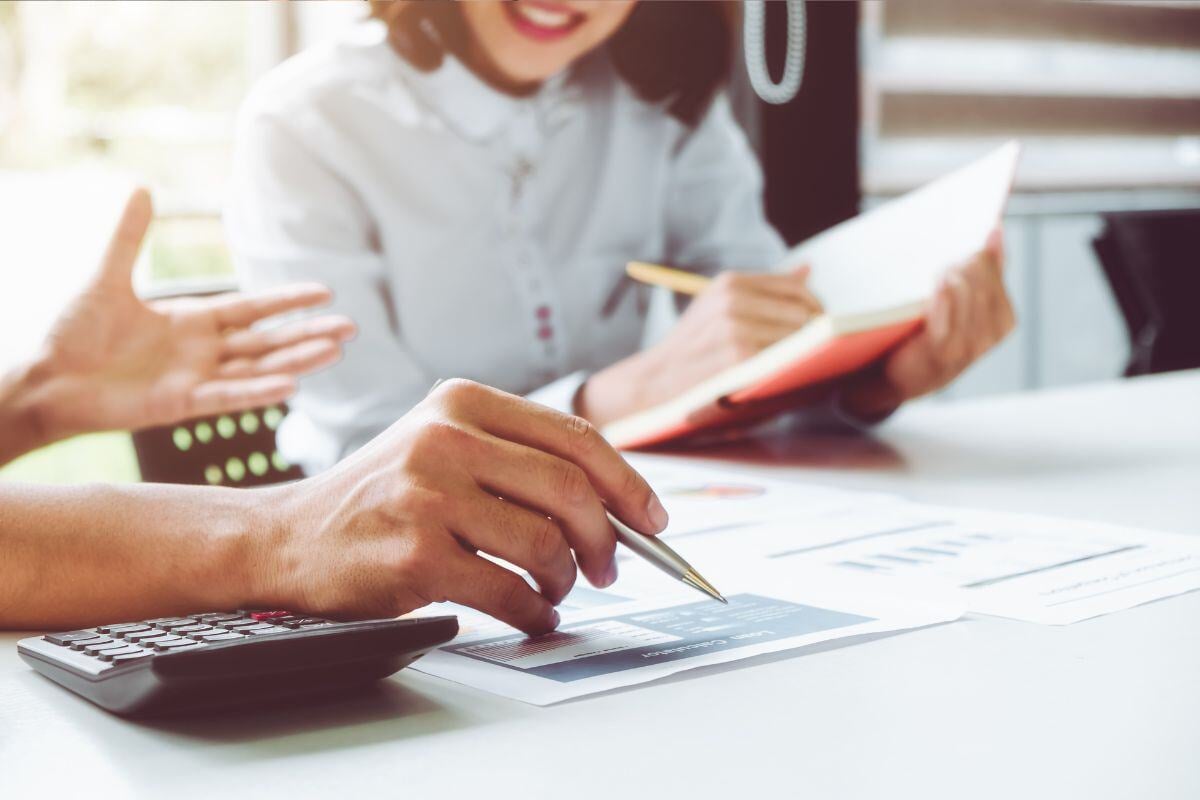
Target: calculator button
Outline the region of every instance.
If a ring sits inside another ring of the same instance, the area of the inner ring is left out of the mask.
[[[273,626],[268,626],[244,629],[251,635],[265,635],[289,632],[289,629],[284,627],[271,625]]]
[[[285,611],[257,611],[255,612],[251,612],[249,616],[253,619],[257,621],[273,620],[279,618],[288,617],[292,616],[291,612]]]
[[[143,658],[152,655],[152,651],[139,649],[137,652],[131,652],[118,655],[114,654],[113,651],[105,651],[101,656],[101,660],[111,660],[114,664],[118,664]]]
[[[183,640],[183,637],[177,636],[173,634],[165,634],[162,636],[144,640],[140,644],[144,646],[155,645],[166,642],[170,642]]]
[[[69,645],[73,650],[82,651],[85,646],[112,642],[113,640],[107,637],[100,636],[96,636],[89,639],[73,641]]]
[[[256,621],[247,619],[243,619],[239,620],[229,621],[220,623],[220,627],[227,629],[236,629],[254,626],[258,624]]]
[[[123,632],[134,632],[140,630],[144,630],[150,627],[141,623],[122,623],[118,624],[99,626],[95,630],[103,634],[115,635]]]
[[[94,655],[104,650],[115,649],[126,647],[125,643],[110,640],[103,643],[88,645],[83,648],[83,652]]]
[[[152,626],[141,624],[123,626],[118,629],[114,628],[109,630],[109,635],[115,638],[123,638],[152,630]]]
[[[300,620],[299,625],[302,627],[309,627],[329,624],[327,620],[315,618],[306,618]]]
[[[123,655],[146,654],[150,654],[141,648],[125,646],[127,647],[108,649],[97,653],[97,657],[102,661],[112,661],[115,657]]]
[[[62,646],[67,646],[74,642],[89,639],[94,639],[98,637],[95,632],[87,630],[69,632],[46,634],[43,638],[50,643]]]
[[[171,634],[182,635],[186,635],[215,630],[212,626],[203,624],[194,624],[194,625],[178,627],[171,630]]]
[[[242,615],[235,613],[210,613],[196,616],[195,619],[201,622],[209,624],[213,624],[242,619]]]
[[[166,624],[173,623],[191,624],[192,620],[188,618],[180,617],[175,617],[168,617],[152,619],[143,621],[145,624],[160,627]]]
[[[238,640],[247,638],[241,634],[234,632],[225,632],[223,633],[216,633],[204,635],[193,636],[197,641],[212,642],[217,642]]]
[[[186,619],[174,622],[168,622],[160,623],[157,627],[170,631],[180,628],[190,627],[196,624],[196,621],[189,619]]]
[[[142,642],[159,637],[171,635],[164,631],[156,629],[140,632],[127,634],[123,637],[126,642]]]
[[[186,639],[179,639],[175,641],[161,642],[154,643],[153,646],[157,651],[166,651],[192,647],[202,646],[203,643]]]

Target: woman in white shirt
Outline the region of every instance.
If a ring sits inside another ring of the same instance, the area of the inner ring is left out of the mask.
[[[524,0],[517,3],[373,3],[382,26],[369,26],[353,39],[301,54],[272,71],[247,101],[239,128],[233,199],[226,220],[239,265],[252,283],[316,279],[334,288],[337,307],[355,319],[361,334],[340,366],[312,379],[298,397],[280,440],[286,454],[312,470],[327,467],[409,410],[438,378],[463,375],[582,415],[600,424],[661,401],[792,332],[820,308],[805,288],[805,273],[729,273],[696,300],[662,343],[638,353],[646,311],[645,292],[622,285],[622,266],[630,259],[660,261],[715,275],[723,270],[768,270],[782,258],[785,246],[763,215],[760,169],[719,88],[729,70],[731,23],[736,3],[549,2]],[[839,401],[850,413],[883,417],[905,399],[939,388],[1006,333],[1013,321],[1001,278],[998,248],[953,271],[931,302],[927,329],[873,373],[843,388]]]

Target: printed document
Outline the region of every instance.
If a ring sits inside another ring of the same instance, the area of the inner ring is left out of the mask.
[[[778,565],[824,566],[841,573],[873,577],[884,585],[902,578],[906,584],[958,587],[969,611],[1045,624],[1069,624],[1200,588],[1200,537],[1049,517],[932,506],[900,502],[870,506],[862,511],[794,521],[778,521],[727,532],[727,541],[716,541],[716,534],[689,539],[689,555],[701,562],[725,551],[736,534],[741,555],[754,554]]]
[[[465,634],[413,664],[420,671],[533,704],[544,705],[607,690],[644,683],[690,669],[726,663],[843,638],[921,627],[957,619],[965,610],[955,598],[893,596],[874,588],[818,581],[802,590],[774,577],[770,565],[760,563],[737,578],[727,564],[720,579],[729,605],[704,598],[686,586],[643,600],[614,600],[614,594],[584,587],[575,591],[589,598],[584,603],[570,596],[560,611],[564,620],[556,632],[534,639],[468,612]],[[660,573],[640,575],[627,583],[670,582]],[[641,572],[640,565],[630,564],[632,571]]]
[[[686,670],[727,663],[839,639],[910,629],[953,620],[967,611],[1043,624],[1069,624],[1200,588],[1200,537],[1048,517],[917,504],[889,494],[847,491],[767,478],[756,472],[693,466],[668,459],[637,456],[635,463],[659,493],[672,518],[665,537],[730,600],[728,607],[703,597],[618,547],[619,581],[604,591],[579,583],[559,607],[563,622],[557,632],[534,640],[470,609],[432,605],[424,613],[458,613],[461,636],[413,664],[418,670],[533,704],[544,704],[651,681]]]

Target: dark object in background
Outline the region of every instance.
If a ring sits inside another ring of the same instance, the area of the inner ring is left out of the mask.
[[[1103,214],[1105,229],[1092,243],[1126,321],[1131,343],[1131,356],[1124,375],[1131,376],[1200,367],[1200,266],[1200,210],[1125,212]]]
[[[300,468],[287,463],[276,449],[275,430],[288,411],[285,403],[274,406],[194,419],[174,425],[150,428],[134,432],[132,437],[142,481],[147,482],[197,485],[208,484],[244,487],[267,485],[304,478]],[[236,286],[230,282],[189,285],[184,289],[172,288],[144,297],[148,299],[188,296],[210,296],[236,290]]]
[[[275,430],[286,414],[286,405],[280,405],[217,416],[199,418],[174,425],[135,431],[132,436],[142,480],[146,482],[184,484],[207,484],[246,487],[274,484],[304,477],[300,468],[287,463],[276,449]]]
[[[766,178],[765,197],[768,218],[791,246],[859,213],[861,196],[859,173],[859,89],[858,38],[859,4],[855,2],[808,2],[804,80],[795,99],[781,106],[759,103],[758,140]],[[767,60],[772,77],[781,75],[786,44],[786,8],[784,3],[766,3]]]

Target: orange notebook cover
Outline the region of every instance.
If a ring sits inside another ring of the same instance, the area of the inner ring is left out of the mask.
[[[673,401],[634,415],[606,427],[603,434],[616,446],[623,448],[643,447],[683,437],[701,431],[743,425],[771,415],[756,407],[756,401],[764,401],[856,371],[872,363],[921,327],[920,306],[893,310],[886,315],[894,319],[878,324],[869,317],[836,320],[827,316],[816,319],[796,334],[742,363],[703,383]]]
[[[812,267],[810,284],[827,312],[755,356],[720,373],[664,403],[609,424],[602,432],[616,447],[633,448],[657,444],[699,432],[741,425],[775,412],[762,402],[858,371],[884,356],[923,326],[923,305],[945,270],[967,260],[984,248],[989,235],[999,222],[1011,187],[1019,152],[1018,144],[1012,141],[984,157],[917,190],[820,234],[791,251],[784,265],[807,263]]]

